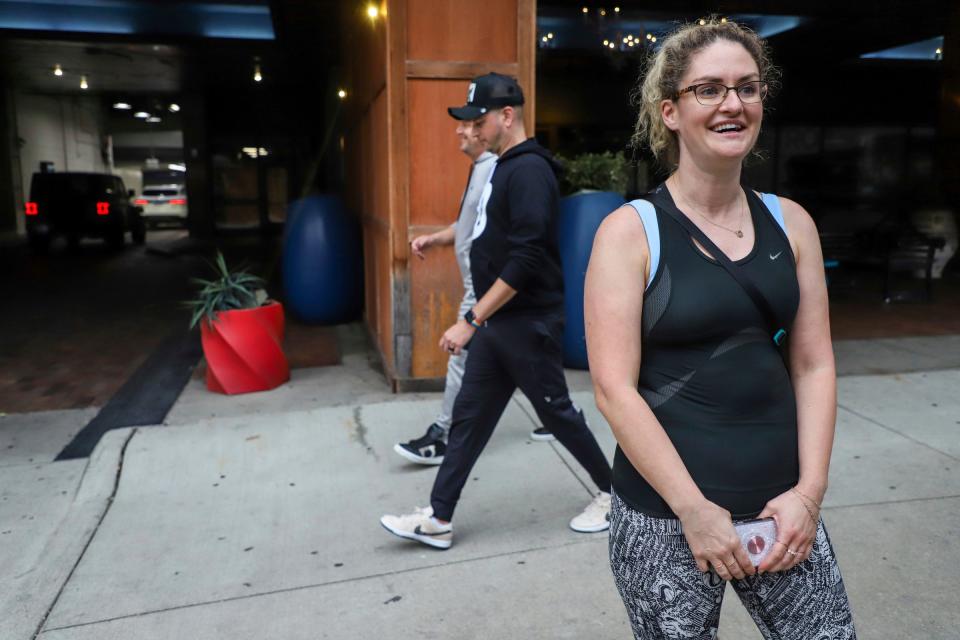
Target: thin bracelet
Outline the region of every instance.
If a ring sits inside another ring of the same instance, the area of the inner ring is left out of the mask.
[[[795,487],[791,488],[797,493],[805,498],[811,502],[819,508],[823,508],[822,507],[821,503],[815,500],[801,491]]]
[[[801,503],[804,508],[807,512],[813,524],[817,525],[818,523],[817,519],[810,508],[802,498],[801,499],[802,494],[794,489],[789,489],[798,495],[798,499]]]

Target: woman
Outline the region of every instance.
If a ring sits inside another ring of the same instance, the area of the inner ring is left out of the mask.
[[[740,183],[743,162],[754,148],[761,126],[768,84],[775,80],[765,43],[754,33],[730,21],[714,20],[679,28],[652,57],[638,93],[640,111],[634,143],[646,144],[672,174],[649,198],[622,207],[607,217],[597,233],[586,281],[585,308],[586,335],[597,404],[617,436],[610,541],[611,567],[637,638],[716,638],[725,580],[731,583],[766,639],[855,638],[847,596],[819,511],[826,490],[836,411],[836,385],[822,257],[816,227],[805,210],[793,201],[744,189]],[[751,281],[789,333],[789,366],[779,352],[762,306],[681,224],[686,217]],[[775,519],[778,534],[769,554],[756,568],[743,548],[732,522],[757,517]]]

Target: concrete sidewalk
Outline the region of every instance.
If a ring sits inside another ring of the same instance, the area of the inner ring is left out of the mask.
[[[390,450],[394,442],[420,434],[438,408],[439,394],[393,396],[361,356],[350,356],[341,367],[295,371],[291,384],[267,393],[229,398],[206,393],[199,381],[192,382],[168,417],[169,427],[111,431],[90,460],[52,463],[36,435],[46,430],[52,443],[64,440],[83,416],[30,414],[0,418],[0,454],[25,420],[34,420],[34,440],[26,453],[0,458],[0,562],[7,579],[0,583],[0,638],[52,640],[198,638],[260,639],[265,638],[630,638],[630,630],[606,560],[606,534],[580,535],[569,530],[566,522],[588,502],[593,487],[561,446],[527,440],[535,419],[525,399],[515,398],[475,469],[457,513],[454,548],[443,553],[393,537],[379,527],[379,515],[425,505],[436,470],[409,465]],[[941,369],[957,356],[957,339],[837,345],[839,369],[897,364],[907,371],[917,359],[932,371],[841,378],[837,438],[824,517],[837,550],[861,638],[956,639],[960,621],[953,575],[960,556],[960,369]],[[595,408],[585,372],[568,372],[575,401],[583,407],[603,448],[611,457],[614,445],[609,429]],[[760,638],[731,591],[719,632],[724,640]]]

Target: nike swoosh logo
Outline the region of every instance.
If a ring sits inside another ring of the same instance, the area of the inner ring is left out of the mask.
[[[422,531],[421,526],[417,525],[415,528],[414,533],[418,535],[431,536],[438,536],[447,534],[450,531],[432,532],[426,532]]]
[[[776,260],[782,253],[782,251],[775,254],[770,254],[769,256],[770,260]]]

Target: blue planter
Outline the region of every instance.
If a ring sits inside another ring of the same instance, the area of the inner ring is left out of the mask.
[[[599,226],[605,217],[625,203],[624,197],[612,192],[587,192],[573,195],[562,199],[560,205],[559,230],[559,243],[564,281],[566,322],[563,343],[564,366],[577,369],[588,369],[588,362],[585,337],[583,305],[585,275],[589,262],[594,237]]]
[[[286,307],[303,321],[319,324],[339,324],[359,319],[362,310],[363,285],[362,235],[357,220],[347,212],[341,199],[334,195],[313,195],[293,202],[289,206],[284,238],[282,270]]]

